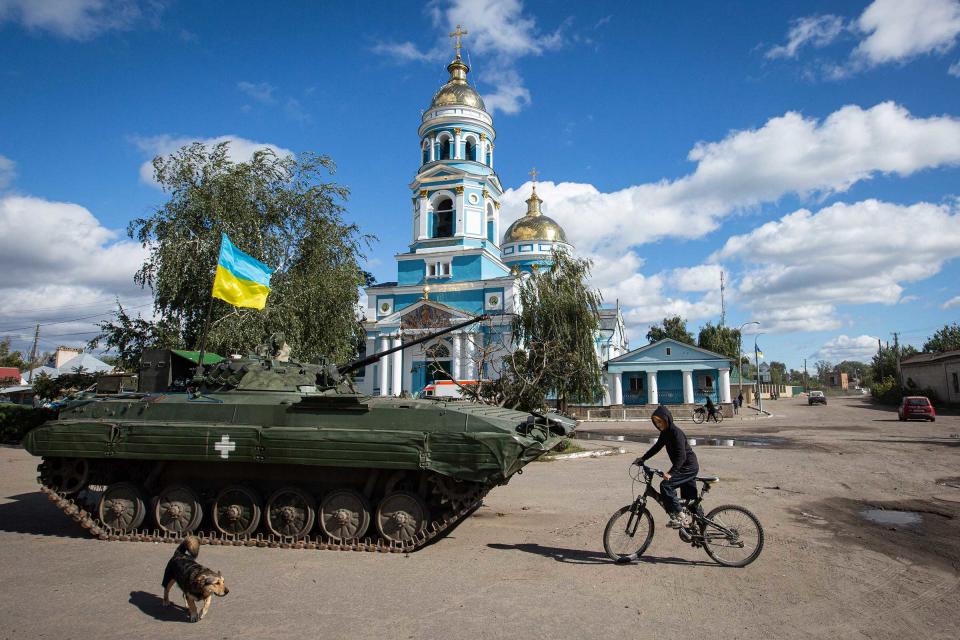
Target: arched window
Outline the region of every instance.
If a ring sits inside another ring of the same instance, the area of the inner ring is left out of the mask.
[[[449,160],[451,157],[450,151],[452,142],[450,137],[443,137],[438,140],[440,147],[440,160]]]
[[[493,205],[488,202],[486,217],[486,232],[487,240],[492,243],[497,244],[496,229]]]
[[[422,147],[422,164],[427,164],[429,161],[429,140],[424,140]]]
[[[435,208],[433,219],[433,229],[432,237],[436,238],[453,237],[453,201],[447,197],[438,202]]]
[[[439,342],[432,345],[425,350],[425,354],[428,358],[439,359],[450,358],[450,353],[449,349],[443,342]]]
[[[465,143],[465,158],[468,160],[476,161],[476,147],[471,139],[467,139]]]

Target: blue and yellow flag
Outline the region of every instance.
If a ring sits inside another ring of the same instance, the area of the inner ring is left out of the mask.
[[[225,233],[223,233],[221,246],[212,293],[213,297],[221,299],[235,306],[263,309],[270,290],[270,279],[274,270],[236,248]]]

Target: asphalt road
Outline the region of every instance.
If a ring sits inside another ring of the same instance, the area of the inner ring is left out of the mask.
[[[956,638],[960,627],[960,477],[960,417],[943,415],[935,424],[897,422],[895,414],[856,399],[832,400],[828,407],[809,407],[796,399],[773,402],[771,419],[682,426],[690,436],[771,437],[773,445],[696,448],[703,472],[722,476],[708,504],[739,503],[753,510],[765,525],[767,540],[763,555],[747,569],[723,569],[662,526],[666,516],[655,506],[656,536],[644,561],[628,566],[611,564],[603,554],[602,530],[611,513],[632,499],[628,463],[647,446],[626,440],[627,455],[534,464],[486,498],[484,507],[440,542],[410,556],[342,552],[203,547],[200,561],[224,572],[231,594],[214,602],[207,619],[191,625],[183,608],[162,609],[160,579],[172,549],[170,545],[96,541],[65,517],[36,490],[35,460],[18,448],[0,449],[0,638],[293,638],[651,638],[656,637],[797,638]],[[905,527],[869,523],[859,513],[868,508],[906,508],[919,513],[921,523]],[[649,423],[587,423],[581,428],[623,434],[654,434]]]

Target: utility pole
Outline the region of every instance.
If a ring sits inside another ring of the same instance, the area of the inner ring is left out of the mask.
[[[879,370],[876,374],[876,381],[883,381],[883,372],[882,368],[883,358],[883,350],[881,341],[878,336],[878,356],[877,360],[879,365]]]
[[[724,271],[721,270],[720,275],[720,287],[721,305],[721,309],[720,326],[725,326],[725,317],[726,313],[725,300],[725,288]]]
[[[804,391],[807,392],[809,391],[808,382],[807,364],[807,360],[808,359],[804,358]]]
[[[37,324],[35,330],[35,334],[30,357],[28,379],[28,384],[32,385],[33,369],[34,371],[35,366],[39,335],[39,324]]]
[[[759,370],[759,351],[756,338],[761,334],[756,334],[754,343],[755,351],[756,380],[756,399],[759,412],[763,412],[762,405],[762,394]]]
[[[903,385],[902,378],[902,374],[900,366],[900,357],[899,336],[899,332],[892,332],[894,339],[894,352],[896,360],[896,376],[898,384],[902,389]]]

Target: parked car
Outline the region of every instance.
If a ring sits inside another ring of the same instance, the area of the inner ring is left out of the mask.
[[[923,396],[908,396],[903,398],[902,402],[898,409],[898,416],[900,421],[905,421],[911,419],[924,419],[932,422],[936,420],[936,413],[932,404],[928,398]]]
[[[827,405],[827,399],[825,395],[822,391],[810,391],[808,398],[808,405],[820,404]]]

